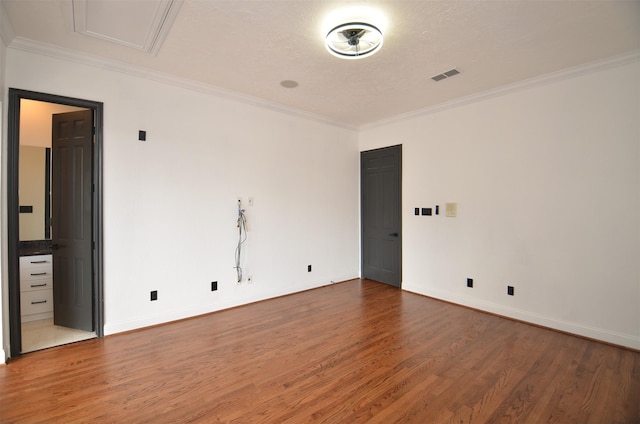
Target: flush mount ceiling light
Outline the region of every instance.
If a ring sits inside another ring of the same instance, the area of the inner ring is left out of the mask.
[[[383,37],[381,32],[377,27],[364,23],[354,22],[340,25],[329,31],[326,37],[326,47],[329,52],[335,56],[346,59],[357,59],[370,56],[377,52],[382,46],[383,42]]]

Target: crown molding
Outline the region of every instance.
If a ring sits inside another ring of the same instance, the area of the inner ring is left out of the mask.
[[[507,85],[450,101],[426,108],[406,113],[360,126],[358,130],[366,130],[440,112],[465,105],[474,103],[516,92],[538,86],[571,78],[633,63],[640,61],[640,49],[621,55],[590,63],[569,68]]]
[[[226,99],[269,110],[353,131],[357,131],[358,127],[320,115],[289,107],[253,96],[225,89],[197,81],[168,74],[142,67],[130,65],[114,60],[34,41],[20,37],[15,37],[7,48],[11,49],[81,64],[145,79],[194,91],[214,97]]]
[[[482,101],[542,85],[633,63],[640,61],[640,50],[630,52],[625,54],[547,74],[436,105],[366,124],[354,125],[328,118],[328,117],[285,106],[256,97],[196,81],[129,64],[47,44],[13,36],[13,29],[5,14],[0,13],[1,23],[0,34],[10,49],[51,57],[150,80],[206,94],[215,97],[222,98],[273,111],[353,131],[366,130],[440,112],[465,105]]]

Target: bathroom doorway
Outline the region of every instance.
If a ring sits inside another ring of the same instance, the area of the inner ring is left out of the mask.
[[[100,240],[102,235],[101,188],[102,103],[13,89],[9,91],[8,179],[9,299],[11,356],[103,335],[102,300],[102,253]]]

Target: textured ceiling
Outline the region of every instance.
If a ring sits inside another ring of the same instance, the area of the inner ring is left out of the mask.
[[[173,2],[175,18],[155,54],[74,32],[72,0],[0,0],[16,40],[31,40],[189,79],[317,115],[354,127],[390,118],[561,70],[621,55],[640,53],[640,1],[535,1],[531,0],[485,1],[426,1],[392,0],[371,1],[259,0],[250,1],[186,0]],[[385,36],[384,47],[374,56],[360,60],[343,60],[330,55],[324,48],[323,35],[342,20],[358,17],[380,26]],[[120,10],[131,10],[116,20],[111,12],[100,26],[124,32],[135,22],[149,21],[141,4],[152,0],[119,1]],[[431,81],[430,77],[457,66],[462,74],[439,82]],[[282,88],[281,80],[296,80],[300,85],[294,89]],[[165,6],[171,0],[153,0]]]

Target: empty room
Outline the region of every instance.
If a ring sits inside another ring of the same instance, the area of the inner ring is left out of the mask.
[[[56,0],[0,0],[1,270],[0,423],[293,423],[316,422],[339,423],[639,423],[640,417],[640,1],[576,1]]]

